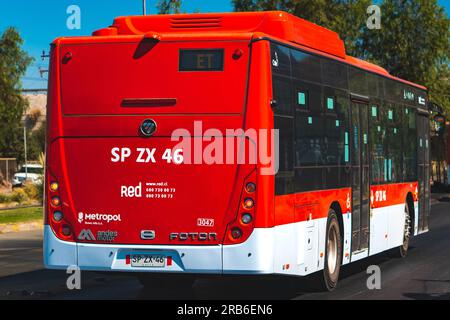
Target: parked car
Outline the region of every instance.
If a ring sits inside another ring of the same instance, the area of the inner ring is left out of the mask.
[[[29,181],[34,184],[37,184],[42,182],[42,181],[44,170],[43,166],[39,164],[25,164],[27,165],[23,165],[19,172],[15,173],[13,177],[12,183],[13,187],[18,187],[22,186],[25,181]]]

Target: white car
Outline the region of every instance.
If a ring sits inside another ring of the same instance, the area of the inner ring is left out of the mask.
[[[22,186],[25,181],[29,181],[34,184],[37,184],[42,182],[42,181],[44,170],[43,166],[38,164],[27,164],[23,166],[19,172],[15,173],[13,179],[12,183],[13,187],[15,187]]]

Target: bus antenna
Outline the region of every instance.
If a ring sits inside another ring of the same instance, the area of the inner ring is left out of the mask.
[[[143,14],[145,17],[146,13],[146,0],[142,0],[143,4]]]

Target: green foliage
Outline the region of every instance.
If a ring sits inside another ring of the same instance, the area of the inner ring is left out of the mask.
[[[160,0],[157,4],[158,13],[161,14],[174,14],[181,13],[181,0]]]
[[[23,42],[18,32],[13,28],[7,28],[0,38],[0,124],[0,156],[7,157],[14,157],[20,160],[23,158],[23,132],[21,128],[21,118],[28,105],[27,101],[21,96],[21,78],[25,73],[27,68],[32,61],[31,57],[20,48]]]
[[[30,200],[27,194],[24,189],[20,188],[16,188],[18,189],[14,189],[10,197],[11,201],[12,202],[16,202],[20,204],[21,204]]]
[[[6,203],[6,204],[10,203],[15,202],[19,204],[29,203],[33,201],[39,201],[41,204],[43,200],[43,183],[34,184],[30,183],[26,183],[23,187],[13,189],[13,192],[8,194],[0,193],[0,203]]]
[[[362,40],[362,56],[386,68],[392,74],[401,78],[427,86],[430,90],[430,97],[450,112],[448,96],[449,92],[448,75],[449,51],[450,53],[449,36],[450,21],[443,8],[438,5],[437,0],[410,0],[406,1],[384,0],[381,5],[382,21],[382,29],[377,31],[371,30],[365,30]]]
[[[430,100],[442,107],[443,107],[447,116],[450,116],[450,72],[448,64],[443,64],[437,68],[437,72],[434,76],[434,78],[428,81],[427,84],[430,92],[429,96]]]
[[[0,193],[0,203],[10,203],[12,201],[10,196],[6,194]]]
[[[33,207],[31,208],[25,208],[15,209],[0,211],[0,224],[13,223],[27,222],[31,221],[42,220],[43,218],[43,207]]]
[[[23,190],[29,199],[38,200],[42,200],[40,199],[39,198],[41,193],[39,189],[43,187],[42,184],[37,185],[30,183],[26,183],[23,188]]]

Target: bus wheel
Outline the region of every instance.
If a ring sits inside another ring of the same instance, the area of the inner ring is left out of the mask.
[[[408,204],[406,202],[405,207],[405,215],[404,230],[403,234],[404,234],[403,240],[403,244],[399,247],[398,253],[398,257],[402,258],[406,257],[409,246],[411,231],[411,221],[410,208]]]
[[[325,249],[325,260],[323,274],[323,286],[325,290],[331,291],[335,289],[338,282],[342,258],[342,243],[340,229],[336,212],[332,209],[330,209],[328,215],[327,223],[327,227]]]

